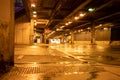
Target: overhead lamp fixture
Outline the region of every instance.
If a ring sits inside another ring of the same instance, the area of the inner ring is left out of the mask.
[[[35,19],[34,22],[37,22]]]
[[[78,17],[74,17],[75,20],[78,20],[80,18]]]
[[[99,24],[99,26],[102,26],[102,24]]]
[[[70,21],[65,24],[66,25],[68,25],[72,23],[71,21]]]
[[[95,27],[95,28],[99,28],[103,26],[103,24],[100,24]]]
[[[78,32],[81,32],[81,30],[78,30]]]
[[[105,28],[102,29],[107,30],[109,29],[105,27]]]
[[[65,35],[67,36],[69,34],[66,33]]]
[[[77,33],[77,31],[74,31],[74,33]]]
[[[71,24],[73,22],[68,22],[68,24]]]
[[[57,28],[56,31],[59,31],[59,28]]]
[[[34,18],[38,17],[36,16],[38,15],[33,15]]]
[[[79,30],[82,31],[83,31],[83,29]]]
[[[31,7],[35,7],[37,6],[33,3],[32,2]]]
[[[62,29],[57,28],[56,31],[61,31]]]
[[[89,26],[87,29],[91,29]]]
[[[36,28],[33,29],[36,30]]]
[[[53,31],[46,36],[48,37],[55,33],[57,31]]]
[[[35,21],[34,25],[36,26],[37,24]]]
[[[84,14],[82,13],[80,13],[79,16],[81,17],[85,16],[85,12]]]
[[[33,14],[37,14],[37,12],[35,11],[33,11]]]
[[[69,25],[67,22],[65,25]]]
[[[94,8],[89,8],[88,11],[90,12],[92,12],[96,9]]]
[[[62,26],[59,28],[64,28],[66,26]]]

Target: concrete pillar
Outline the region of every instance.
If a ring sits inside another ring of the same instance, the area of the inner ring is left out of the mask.
[[[44,43],[44,32],[41,37],[42,42],[40,43]]]
[[[44,41],[45,45],[46,43],[46,39],[47,41],[46,36],[47,36],[45,32],[44,33],[44,39],[43,37]]]
[[[41,33],[40,35],[40,43],[42,43],[43,39],[43,35]]]
[[[74,31],[71,31],[71,44],[74,44]]]
[[[33,44],[34,43],[33,39],[34,35],[34,21],[35,20],[31,19],[31,23],[30,30],[30,44]]]
[[[95,45],[96,44],[95,37],[95,31],[94,22],[92,22],[91,31],[91,44]]]
[[[64,33],[63,33],[60,40],[61,40],[61,44],[64,44]]]
[[[5,65],[12,66],[14,65],[14,31],[15,33],[14,28],[14,0],[0,0],[0,12],[1,10],[0,15],[0,54],[4,55],[3,56],[3,61],[8,64]]]
[[[111,28],[109,28],[110,32],[109,43],[110,44],[112,44],[112,39]]]

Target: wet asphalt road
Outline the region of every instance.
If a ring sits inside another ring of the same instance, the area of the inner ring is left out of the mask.
[[[33,46],[25,45],[16,45],[15,51],[15,55],[14,62],[15,60],[15,65],[11,70],[11,71],[3,75],[0,79],[1,80],[68,80],[75,80],[73,79],[80,80],[120,80],[120,66],[119,68],[120,62],[120,47],[118,46],[107,46],[89,45],[67,45],[69,44],[61,45],[40,45],[36,44],[38,45],[31,45]]]

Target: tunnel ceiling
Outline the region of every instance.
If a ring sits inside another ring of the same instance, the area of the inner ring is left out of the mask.
[[[97,26],[101,24],[104,25],[108,24],[113,27],[120,25],[120,10],[119,3],[120,5],[120,0],[22,0],[23,6],[22,4],[21,10],[17,11],[16,12],[17,17],[22,14],[26,14],[28,17],[28,19],[34,19],[37,24],[35,26],[38,30],[38,28],[40,29],[42,28],[48,30],[50,30],[46,32],[51,32],[49,35],[56,32],[57,33],[53,36],[58,35],[62,34],[60,33],[66,32],[70,30],[76,30],[87,29],[91,27],[94,23],[94,26]]]

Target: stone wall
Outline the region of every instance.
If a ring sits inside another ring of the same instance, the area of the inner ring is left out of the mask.
[[[29,44],[30,42],[30,29],[31,25],[29,21],[28,23],[26,16],[25,15],[19,18],[15,21],[15,44]]]

